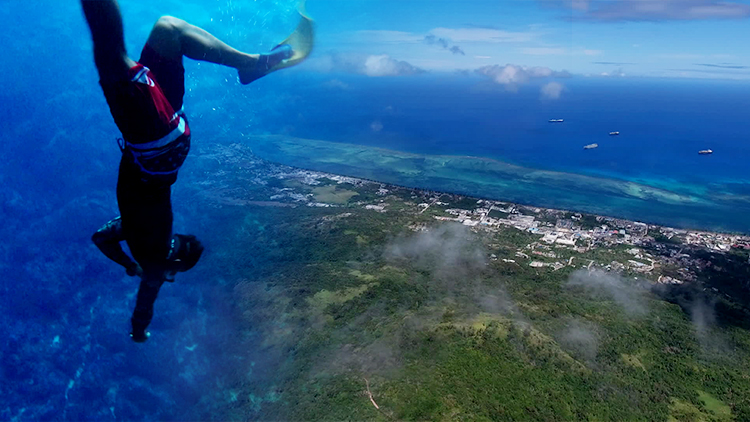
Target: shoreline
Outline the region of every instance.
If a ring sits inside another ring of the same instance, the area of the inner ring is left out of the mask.
[[[643,222],[659,226],[733,234],[750,234],[750,227],[738,222],[744,212],[750,212],[750,203],[730,194],[720,192],[704,197],[696,194],[686,195],[661,188],[629,181],[524,167],[487,157],[414,154],[382,148],[290,137],[282,135],[249,135],[247,145],[258,157],[275,163],[312,171],[334,174],[414,189],[449,193],[489,200],[502,201],[533,207],[584,213]],[[729,219],[722,216],[733,213]]]

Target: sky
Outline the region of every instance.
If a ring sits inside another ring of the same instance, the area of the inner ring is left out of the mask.
[[[307,10],[317,24],[316,49],[310,60],[299,70],[328,72],[343,71],[376,77],[432,72],[477,72],[494,77],[498,83],[539,76],[660,77],[733,79],[750,79],[750,0],[307,0]],[[129,50],[139,51],[155,19],[164,14],[172,14],[203,27],[242,50],[269,49],[294,28],[296,0],[162,0],[158,2],[139,0],[121,0]],[[46,52],[74,47],[88,52],[91,48],[78,1],[40,0],[39,7],[47,12],[35,16],[33,26],[18,16],[29,16],[36,8],[24,2],[0,1],[0,19],[4,24],[0,39],[10,49],[8,67],[47,44]],[[61,46],[52,45],[51,34],[56,34]]]
[[[476,71],[486,66],[499,66],[495,69],[485,68],[499,78],[514,78],[513,74],[525,73],[520,77],[533,78],[535,71],[598,77],[668,77],[750,79],[750,2],[733,0],[522,0],[502,1],[472,0],[462,1],[440,0],[332,0],[322,1],[308,0],[308,11],[318,24],[317,52],[308,68],[324,71],[343,66],[374,76],[431,72]]]

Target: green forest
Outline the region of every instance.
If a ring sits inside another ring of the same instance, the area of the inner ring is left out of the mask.
[[[659,285],[652,276],[603,270],[607,263],[631,259],[624,247],[596,248],[583,252],[567,249],[553,250],[559,258],[581,264],[558,269],[532,267],[515,252],[540,237],[511,227],[494,230],[471,229],[456,223],[436,220],[450,208],[472,209],[476,199],[413,190],[371,183],[351,184],[324,179],[312,186],[277,174],[246,157],[236,154],[216,160],[217,169],[228,161],[245,163],[248,172],[267,171],[268,183],[220,186],[223,180],[185,195],[225,192],[223,202],[215,198],[204,205],[216,220],[217,264],[224,287],[233,291],[231,309],[241,328],[240,341],[260,341],[268,359],[264,362],[240,360],[205,405],[205,420],[294,420],[317,421],[363,420],[488,421],[513,420],[548,421],[750,421],[750,334],[747,324],[747,255],[693,251],[716,264],[700,271],[697,281],[680,285]],[[286,206],[257,201],[291,190],[332,206],[310,206],[280,199]],[[664,248],[680,247],[678,239],[658,238]],[[252,203],[234,204],[228,198],[240,197]],[[595,227],[593,216],[583,216],[584,224]],[[437,196],[441,199],[425,210],[424,203]],[[366,204],[376,204],[383,209],[367,209]]]

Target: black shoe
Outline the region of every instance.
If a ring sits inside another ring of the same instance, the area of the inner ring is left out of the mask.
[[[143,343],[148,340],[149,336],[150,338],[150,333],[146,331],[142,331],[138,332],[131,332],[130,335],[131,339],[135,342],[139,343]]]
[[[164,281],[172,283],[175,281],[176,271],[174,270],[169,270],[164,272]]]
[[[177,234],[173,236],[169,254],[167,258],[169,267],[167,271],[176,272],[183,272],[187,271],[195,266],[199,260],[203,252],[204,248],[199,240],[194,235],[183,235]]]

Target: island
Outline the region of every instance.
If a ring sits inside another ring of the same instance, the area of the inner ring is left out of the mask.
[[[232,292],[237,331],[236,363],[201,403],[205,419],[238,420],[614,420],[750,420],[750,312],[750,236],[666,227],[636,221],[410,188],[270,163],[255,156],[245,144],[196,145],[175,200],[190,202],[197,212],[210,215],[215,236],[205,242],[216,275]],[[243,356],[243,338],[262,348],[260,355]]]

